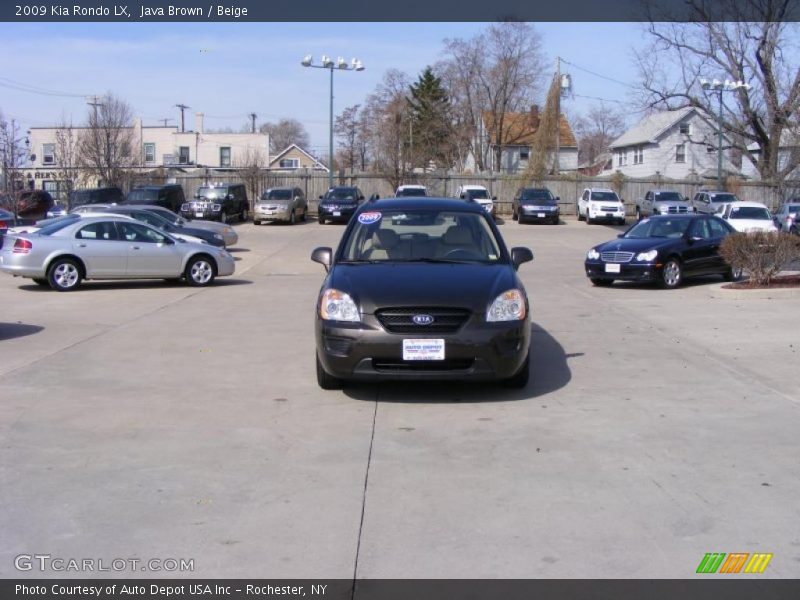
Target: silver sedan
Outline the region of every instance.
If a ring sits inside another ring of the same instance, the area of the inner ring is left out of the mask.
[[[39,284],[60,291],[68,291],[77,288],[83,279],[148,279],[161,278],[171,280],[183,279],[191,286],[205,286],[211,284],[217,276],[233,275],[235,268],[234,258],[225,250],[205,244],[180,241],[146,224],[122,217],[85,217],[87,218],[58,220],[33,233],[10,234],[0,239],[0,270],[13,275],[30,278]]]

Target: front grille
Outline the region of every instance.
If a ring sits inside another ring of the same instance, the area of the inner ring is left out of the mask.
[[[620,208],[617,206],[601,206],[599,211],[606,212],[615,212]]]
[[[376,316],[384,329],[393,333],[412,334],[419,334],[452,333],[458,331],[468,319],[470,315],[470,311],[458,308],[437,308],[415,307],[406,307],[402,308],[387,308],[376,311]],[[413,316],[422,314],[433,316],[433,323],[426,325],[421,325],[414,323]]]
[[[394,359],[377,359],[372,359],[372,366],[376,371],[391,372],[435,371],[451,371],[468,370],[474,365],[474,359],[448,359],[441,361],[405,361]]]
[[[606,262],[615,263],[626,263],[631,261],[635,253],[629,252],[618,252],[605,252],[601,253],[601,257],[602,261]]]
[[[663,214],[684,214],[690,212],[688,207],[684,206],[670,206],[665,209],[663,208],[659,211]]]

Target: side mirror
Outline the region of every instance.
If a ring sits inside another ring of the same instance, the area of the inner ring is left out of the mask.
[[[323,198],[323,196],[321,195],[318,196],[319,200],[322,200]]]
[[[492,200],[495,201],[497,201],[497,196],[492,196]]]
[[[560,201],[560,196],[556,196],[555,199],[557,202]]]
[[[532,261],[534,258],[533,252],[529,248],[525,247],[513,247],[511,250],[511,256],[513,265],[516,270],[521,264]]]
[[[366,198],[362,195],[361,194],[358,198],[359,201],[362,201]]]
[[[462,193],[460,196],[460,199],[466,199],[466,195]]]
[[[318,247],[313,250],[311,256],[311,260],[318,263],[322,264],[325,268],[326,272],[328,271],[332,261],[332,249],[329,247]]]
[[[623,238],[625,235],[625,233],[619,233],[617,236],[617,238]]]
[[[173,239],[169,238],[165,238],[165,239],[164,243],[167,245],[174,245],[175,243],[175,241]]]

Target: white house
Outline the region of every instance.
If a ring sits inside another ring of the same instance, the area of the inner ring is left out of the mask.
[[[676,110],[660,112],[647,116],[617,139],[610,146],[614,159],[603,170],[603,175],[619,171],[629,177],[649,177],[657,174],[670,179],[684,179],[694,176],[712,179],[717,177],[718,155],[718,140],[716,124],[696,108],[688,107]],[[723,174],[740,174],[739,170],[730,160],[730,144],[723,136]]]
[[[177,169],[186,172],[201,171],[205,174],[230,171],[256,163],[266,169],[270,162],[268,133],[209,133],[204,131],[204,113],[196,113],[195,118],[195,130],[180,132],[176,126],[143,126],[140,118],[135,118],[131,126],[134,147],[138,150],[130,169],[143,174],[158,168]],[[30,129],[30,147],[31,159],[25,173],[29,187],[57,192],[59,188],[58,176],[63,166],[58,164],[57,137],[58,127],[35,127]],[[72,127],[72,140],[77,141],[88,128],[82,127]],[[103,183],[84,179],[83,184],[89,187]]]
[[[270,170],[290,170],[307,169],[328,172],[328,167],[326,166],[309,152],[295,144],[291,144],[285,149],[279,153],[270,161],[269,166]]]
[[[534,139],[541,122],[538,106],[534,105],[529,112],[517,113],[513,112],[503,113],[502,122],[490,111],[484,111],[482,115],[482,129],[480,146],[487,149],[487,168],[492,171],[506,173],[520,173],[525,171],[531,163]],[[559,135],[558,168],[560,172],[577,170],[578,165],[578,148],[576,139],[565,116],[561,113],[559,121]],[[465,162],[465,170],[476,171],[475,157],[470,153]],[[550,151],[546,159],[546,165],[555,165],[555,151]],[[500,164],[495,164],[498,142],[501,146]]]

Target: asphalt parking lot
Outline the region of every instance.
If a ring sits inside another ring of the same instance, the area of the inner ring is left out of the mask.
[[[0,577],[88,576],[84,573],[16,571],[16,555],[42,553],[65,558],[194,558],[193,577],[439,578],[688,578],[707,552],[767,552],[775,554],[762,577],[800,577],[800,405],[796,298],[727,298],[715,292],[719,278],[694,281],[672,292],[635,284],[593,289],[583,273],[583,255],[591,245],[615,236],[618,228],[569,221],[559,226],[519,225],[509,220],[500,226],[508,246],[529,245],[537,258],[519,269],[531,299],[533,319],[532,378],[525,390],[458,384],[360,385],[332,393],[318,389],[314,372],[313,309],[324,269],[308,259],[314,246],[336,244],[344,227],[311,222],[294,226],[238,224],[237,273],[204,290],[160,282],[88,283],[73,293],[56,293],[5,275],[0,278],[0,532]],[[164,573],[124,572],[120,576],[158,576]]]

